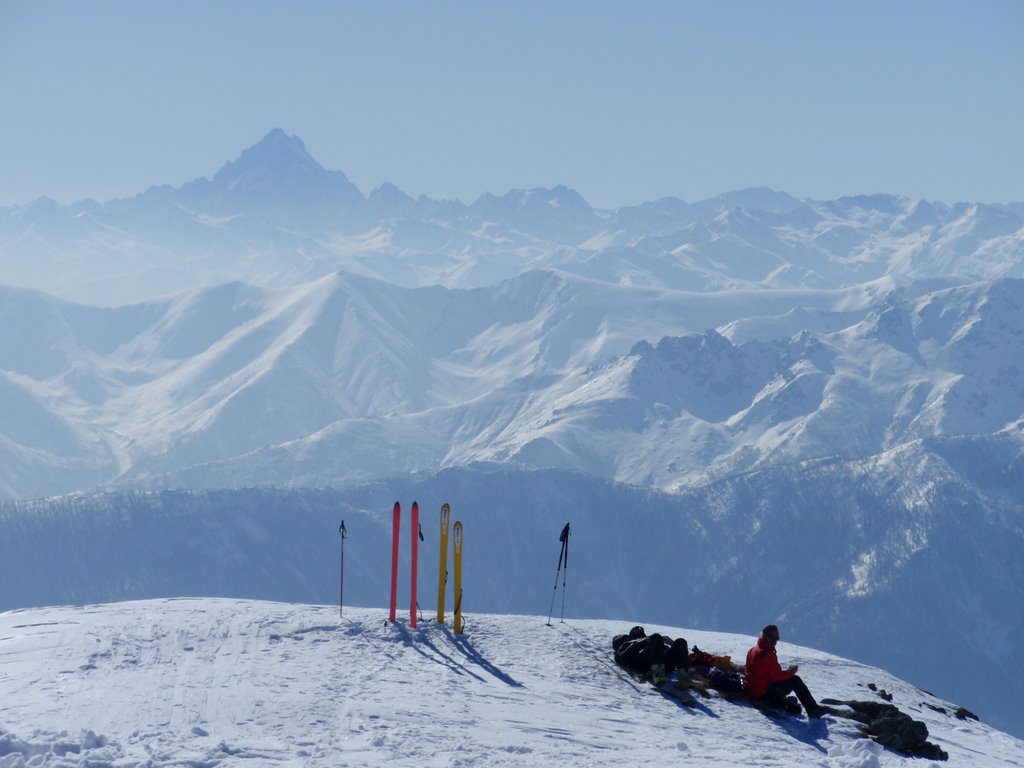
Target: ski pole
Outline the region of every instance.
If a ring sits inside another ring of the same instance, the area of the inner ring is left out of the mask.
[[[560,534],[560,539],[563,543],[564,553],[564,567],[562,573],[563,580],[562,585],[562,601],[560,622],[564,623],[566,585],[566,581],[568,566],[568,548],[570,528],[568,521]]]
[[[567,522],[560,535],[561,548],[557,567],[551,602],[547,624],[550,626],[554,603],[557,592],[559,575],[562,573],[563,562],[567,565],[567,551],[570,526]],[[563,621],[564,619],[564,576],[563,574]]]
[[[417,519],[418,537],[419,542],[425,542],[425,538],[423,532],[422,526]],[[419,621],[422,622],[423,618],[422,610],[417,600],[414,596],[415,603],[415,607],[419,615]],[[413,622],[413,626],[415,626],[415,622]]]
[[[343,604],[344,582],[344,543],[347,536],[347,532],[344,521],[342,520],[339,528],[340,540],[340,574],[339,597],[339,618],[343,618]]]

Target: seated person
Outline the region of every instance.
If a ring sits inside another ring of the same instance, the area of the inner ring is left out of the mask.
[[[819,706],[802,680],[797,674],[798,666],[794,665],[785,670],[781,669],[775,649],[780,636],[778,627],[774,624],[765,626],[757,643],[747,654],[744,683],[745,690],[751,698],[759,699],[773,707],[787,709],[786,696],[790,693],[795,693],[809,718],[819,718],[824,710]]]

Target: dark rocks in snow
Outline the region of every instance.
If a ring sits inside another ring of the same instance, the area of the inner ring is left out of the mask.
[[[928,741],[928,728],[924,722],[915,720],[892,704],[867,701],[824,699],[823,703],[830,706],[839,705],[849,707],[853,713],[843,715],[864,724],[863,733],[886,748],[909,755],[918,756],[934,760],[948,760],[948,754],[937,745]]]

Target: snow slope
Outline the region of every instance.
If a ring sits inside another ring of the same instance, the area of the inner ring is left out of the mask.
[[[854,768],[906,765],[908,760],[860,736],[856,722],[838,718],[774,720],[747,706],[712,697],[685,708],[623,674],[610,661],[610,638],[637,621],[552,621],[536,616],[470,615],[463,636],[427,620],[414,630],[405,618],[391,625],[383,609],[347,608],[340,619],[337,607],[227,600],[174,599],[92,606],[31,609],[0,614],[0,762],[5,768],[71,766],[227,767],[232,766],[610,766],[663,764]],[[800,664],[801,674],[819,698],[878,700],[867,684],[892,693],[894,705],[928,725],[930,740],[949,752],[949,764],[983,768],[1024,765],[1024,743],[978,722],[953,717],[956,707],[874,668],[783,642],[778,649],[784,661]],[[742,658],[753,637],[647,625],[707,650]]]
[[[889,292],[887,282],[839,290],[694,293],[621,287],[548,272],[531,272],[492,287],[467,291],[439,288],[407,289],[339,273],[287,290],[267,291],[236,283],[185,293],[170,300],[110,308],[89,307],[18,289],[0,289],[0,498],[49,496],[105,484],[221,487],[254,484],[340,485],[398,474],[489,461],[574,469],[614,480],[669,490],[739,471],[827,456],[868,456],[934,435],[989,434],[1018,429],[1024,414],[1020,336],[1024,333],[1024,280],[1011,279],[959,285],[924,283]]]

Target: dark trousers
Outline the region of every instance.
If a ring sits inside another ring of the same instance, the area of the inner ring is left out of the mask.
[[[680,637],[669,644],[666,638],[656,633],[649,636],[626,641],[615,653],[616,663],[645,674],[653,664],[664,664],[668,674],[674,669],[685,671],[689,670],[689,652],[686,640]]]
[[[789,679],[772,683],[762,698],[767,704],[784,709],[786,696],[791,693],[795,693],[805,711],[809,714],[817,710],[818,705],[806,685],[797,674]]]
[[[690,667],[689,660],[689,650],[687,642],[684,638],[677,638],[672,643],[666,652],[665,657],[666,668],[670,670],[673,668],[681,672],[688,672]]]
[[[630,665],[642,672],[646,672],[654,664],[664,663],[666,652],[666,645],[661,635],[655,634],[635,641]]]

